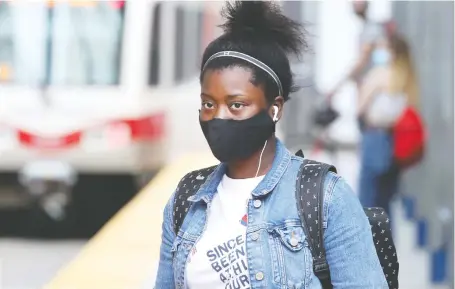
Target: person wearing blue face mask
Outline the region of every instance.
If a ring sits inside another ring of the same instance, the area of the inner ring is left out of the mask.
[[[224,33],[208,45],[203,54],[200,75],[201,92],[200,96],[201,104],[198,121],[213,154],[220,162],[207,177],[193,171],[186,175],[164,209],[159,267],[155,289],[188,288],[192,289],[257,288],[301,288],[322,289],[322,284],[314,273],[312,255],[296,204],[296,183],[304,158],[293,155],[275,135],[275,125],[280,121],[289,95],[295,88],[288,55],[300,53],[307,46],[301,25],[285,16],[276,1],[238,1],[226,3],[222,14],[226,21],[222,26]],[[323,219],[319,224],[324,233],[323,243],[330,272],[331,283],[335,289],[367,288],[388,288],[373,242],[370,225],[358,199],[344,179],[331,172],[324,177],[321,188],[323,196]],[[205,183],[190,197],[175,194],[182,188],[201,178]],[[182,212],[173,209],[176,202],[188,204],[181,226],[176,225]],[[313,213],[316,206],[307,211],[311,217]]]
[[[372,54],[372,62],[374,66],[382,66],[387,65],[390,63],[391,59],[391,54],[389,50],[385,47],[379,47],[375,49],[374,50]]]
[[[379,42],[372,54],[372,60],[375,66],[366,76],[360,90],[360,96],[358,110],[358,117],[363,125],[361,141],[361,161],[359,194],[362,205],[366,206],[383,207],[390,215],[389,204],[392,197],[398,192],[399,168],[394,162],[393,153],[393,141],[392,130],[396,122],[408,106],[416,107],[418,103],[418,87],[410,52],[407,42],[403,37],[397,34],[392,34],[387,39]]]

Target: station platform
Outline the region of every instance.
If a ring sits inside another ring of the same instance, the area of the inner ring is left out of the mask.
[[[131,201],[114,216],[86,245],[72,261],[61,269],[51,281],[43,289],[127,289],[142,288],[143,284],[150,276],[156,267],[156,263],[159,258],[159,250],[161,239],[161,227],[163,210],[168,199],[175,189],[180,179],[189,171],[216,164],[216,160],[208,153],[187,155],[167,166]]]

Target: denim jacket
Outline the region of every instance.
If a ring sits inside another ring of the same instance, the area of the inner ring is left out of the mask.
[[[278,139],[274,162],[271,169],[251,194],[262,201],[260,206],[250,200],[248,207],[248,220],[246,236],[246,248],[251,288],[309,288],[313,289],[321,288],[321,284],[313,272],[311,253],[298,214],[295,196],[295,185],[298,172],[303,159],[292,155]],[[345,180],[330,172],[324,181],[324,197],[323,214],[324,242],[333,288],[360,289],[388,288],[374,245],[370,225],[359,201]],[[173,195],[165,208],[162,229],[162,241],[157,279],[155,289],[186,288],[185,267],[189,253],[204,231],[206,223],[206,213],[217,190],[217,187],[226,171],[226,165],[220,164],[197,193],[187,200],[193,203],[176,237],[173,230]],[[291,241],[291,234],[298,237],[298,245]]]

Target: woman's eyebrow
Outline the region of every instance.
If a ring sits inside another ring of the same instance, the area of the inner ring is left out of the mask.
[[[241,96],[245,96],[246,95],[241,93],[238,93],[234,94],[229,94],[225,96],[229,99],[234,98]],[[203,92],[201,93],[201,97],[204,96],[210,98],[215,98],[211,95]]]

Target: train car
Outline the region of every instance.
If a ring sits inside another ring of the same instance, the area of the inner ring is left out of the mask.
[[[208,42],[218,35],[219,30],[214,28],[219,17],[219,2],[129,1],[0,1],[0,184],[0,206],[4,208],[34,208],[26,223],[33,227],[38,214],[53,226],[57,224],[67,228],[88,228],[92,234],[170,159],[177,157],[186,151],[206,145],[194,133],[200,133],[197,122],[182,129],[187,117],[197,117],[199,87],[197,77],[201,53]],[[63,189],[58,185],[50,192],[43,189],[49,187],[49,180],[62,182],[72,188]],[[194,107],[194,114],[187,112]]]

